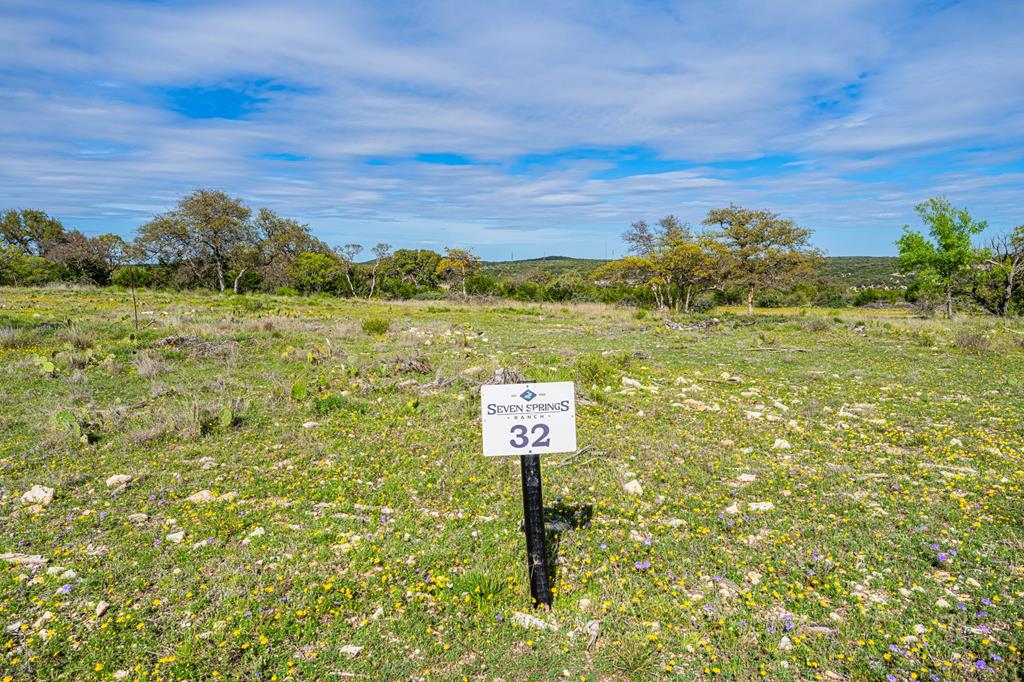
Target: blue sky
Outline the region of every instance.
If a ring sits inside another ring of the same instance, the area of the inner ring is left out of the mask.
[[[622,255],[621,232],[634,220],[673,214],[696,225],[708,210],[731,202],[780,212],[815,230],[814,242],[832,255],[889,255],[904,223],[915,223],[914,204],[943,193],[1001,232],[1024,220],[1024,2],[901,2],[897,0],[511,3],[452,2],[29,2],[0,0],[0,207],[39,207],[88,233],[129,232],[197,186],[215,187],[304,221],[329,244],[386,242],[407,247],[470,246],[486,258]]]

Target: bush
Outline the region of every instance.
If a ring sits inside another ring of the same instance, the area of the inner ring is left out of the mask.
[[[701,294],[695,297],[694,297],[690,304],[690,313],[705,313],[710,312],[716,307],[716,303],[714,297],[708,294]]]
[[[110,280],[112,285],[128,288],[132,286],[133,279],[135,287],[147,288],[152,286],[154,282],[156,273],[152,268],[136,266],[126,266],[115,269],[111,276]]]
[[[386,334],[390,328],[390,322],[387,318],[377,317],[370,318],[367,318],[362,321],[362,330],[369,335],[378,336]]]
[[[318,414],[322,415],[326,415],[339,410],[354,411],[360,413],[365,413],[368,405],[364,402],[350,399],[344,396],[336,395],[329,395],[315,400],[314,406]]]
[[[924,330],[914,330],[910,332],[910,340],[916,345],[924,347],[934,347],[936,344],[936,339],[934,335]]]
[[[621,354],[609,356],[597,355],[580,356],[576,361],[574,369],[574,376],[579,383],[585,386],[595,385],[600,386],[610,385],[614,382],[620,372],[629,366],[630,360],[628,356]]]
[[[755,306],[759,308],[776,308],[785,307],[786,303],[784,295],[779,291],[768,289],[758,293],[755,299]]]
[[[292,287],[279,287],[275,289],[274,294],[277,296],[299,296],[300,292],[296,288]]]

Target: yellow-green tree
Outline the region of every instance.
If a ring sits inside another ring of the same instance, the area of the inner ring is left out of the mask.
[[[658,305],[689,311],[693,295],[699,287],[716,285],[720,271],[717,261],[719,257],[715,243],[705,235],[696,235],[673,215],[662,218],[653,228],[644,221],[633,223],[623,237],[636,255],[623,260],[620,266],[613,266],[608,270],[609,274],[618,274],[620,283],[643,275],[645,284],[651,287]]]
[[[465,249],[453,249],[445,246],[445,255],[437,264],[435,271],[436,276],[451,283],[460,283],[463,295],[467,295],[466,286],[466,279],[480,269],[481,263],[480,257]]]
[[[748,314],[753,312],[756,291],[761,288],[789,286],[802,276],[808,275],[820,266],[822,256],[820,252],[809,245],[811,230],[798,227],[793,220],[784,218],[768,210],[753,210],[731,205],[727,208],[710,210],[702,223],[707,226],[718,226],[719,231],[710,235],[717,241],[724,260],[724,271],[729,281],[745,289]]]

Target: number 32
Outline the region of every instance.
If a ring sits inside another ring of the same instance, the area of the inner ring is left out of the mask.
[[[532,447],[546,447],[550,446],[549,432],[549,427],[542,423],[537,423],[530,429],[530,433],[537,435],[536,439],[532,442]],[[516,424],[511,427],[511,433],[515,435],[514,439],[510,440],[510,445],[515,448],[525,448],[529,443],[529,439],[526,435],[528,431],[526,426],[521,424]]]

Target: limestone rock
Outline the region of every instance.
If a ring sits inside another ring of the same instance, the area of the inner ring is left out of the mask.
[[[33,485],[30,489],[23,494],[21,498],[24,503],[46,505],[53,500],[55,489],[38,485]]]
[[[634,496],[641,496],[643,493],[643,489],[639,481],[634,479],[629,481],[623,485],[623,490],[626,494]]]

